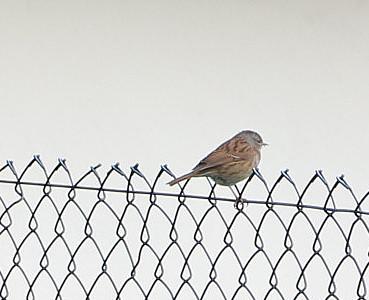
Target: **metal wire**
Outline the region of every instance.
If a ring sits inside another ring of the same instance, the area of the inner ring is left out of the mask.
[[[286,169],[270,187],[257,169],[237,192],[234,197],[218,196],[218,188],[209,181],[209,191],[201,195],[185,192],[190,188],[187,182],[179,188],[179,193],[158,191],[157,187],[174,176],[167,166],[162,166],[154,180],[150,182],[135,164],[127,174],[115,163],[103,177],[97,172],[100,165],[93,167],[75,182],[65,160],[61,159],[52,170],[48,171],[38,155],[20,172],[18,171],[10,160],[0,170],[0,299],[132,299],[367,299],[369,230],[365,200],[369,193],[358,199],[342,175],[330,186],[321,171],[316,171],[301,193]],[[292,188],[295,201],[275,200],[282,186]],[[258,200],[244,196],[255,183],[263,189],[265,197]],[[319,204],[311,204],[309,193],[319,187]],[[38,180],[26,179],[37,172]],[[343,200],[337,194],[345,191]]]

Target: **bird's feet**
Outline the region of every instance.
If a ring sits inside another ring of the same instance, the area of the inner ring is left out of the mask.
[[[243,209],[245,205],[246,204],[248,203],[244,202],[244,200],[246,200],[241,197],[237,197],[236,201],[234,203],[234,207],[239,210],[243,210]]]

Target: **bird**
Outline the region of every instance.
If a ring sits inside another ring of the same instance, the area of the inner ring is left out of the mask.
[[[225,186],[232,186],[241,181],[249,177],[252,173],[253,169],[257,167],[261,158],[261,147],[268,145],[257,132],[250,130],[243,130],[228,140],[223,143],[198,163],[190,172],[172,180],[168,184],[172,186],[182,181],[195,177],[209,177],[217,184]]]

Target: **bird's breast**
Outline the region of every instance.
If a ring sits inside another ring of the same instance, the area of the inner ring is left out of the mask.
[[[224,165],[218,167],[209,175],[217,184],[230,186],[235,184],[240,181],[241,181],[250,176],[255,165],[254,161],[241,161],[239,162],[235,162]]]

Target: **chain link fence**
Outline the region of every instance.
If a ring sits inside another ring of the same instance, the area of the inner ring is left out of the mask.
[[[366,195],[359,199],[341,175],[333,184],[329,184],[320,170],[315,173],[301,191],[286,171],[282,172],[272,185],[268,184],[258,170],[244,183],[233,189],[214,185],[205,179],[196,179],[171,188],[165,184],[174,176],[167,166],[162,166],[155,178],[149,181],[136,165],[124,172],[117,163],[104,173],[96,166],[75,180],[64,160],[60,160],[52,170],[48,170],[37,155],[21,172],[9,161],[0,170],[0,299],[160,299],[349,299],[367,299],[369,233]]]

